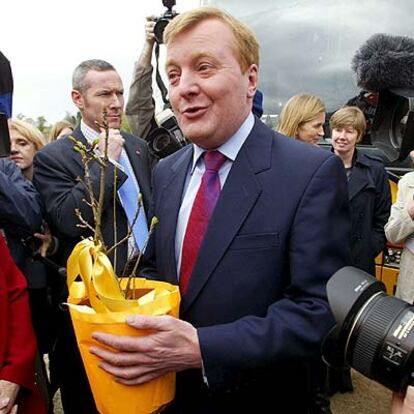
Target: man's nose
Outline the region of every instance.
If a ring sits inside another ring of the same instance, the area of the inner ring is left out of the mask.
[[[196,77],[189,71],[184,72],[184,70],[181,74],[178,89],[179,87],[179,93],[183,96],[193,95],[197,94],[199,90],[199,86],[196,80]]]
[[[114,93],[112,96],[111,102],[110,104],[112,107],[121,108],[123,107],[123,97],[119,95]]]

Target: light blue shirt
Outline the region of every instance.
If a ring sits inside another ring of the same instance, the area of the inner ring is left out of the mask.
[[[100,133],[94,129],[90,127],[81,119],[80,126],[81,131],[88,143],[91,144],[99,137]],[[128,260],[130,260],[136,252],[137,250],[135,243],[134,237],[131,235],[128,240]],[[128,166],[129,171],[133,171],[132,166],[129,159],[127,153],[123,147],[121,154]],[[125,173],[125,170],[122,165],[114,160],[110,159],[109,161],[115,165],[119,169]],[[139,186],[136,178],[134,174],[129,178],[131,178],[135,187],[139,190]],[[144,216],[145,215],[144,206],[141,207]]]
[[[193,159],[192,165],[187,175],[184,190],[184,194],[177,221],[175,241],[175,254],[177,266],[177,274],[179,278],[181,262],[183,242],[191,210],[205,170],[205,167],[202,155],[206,150],[203,149],[194,144]],[[227,158],[219,172],[219,176],[221,188],[223,188],[229,173],[238,153],[251,131],[254,125],[254,115],[250,113],[235,134],[228,139],[224,144],[217,149]]]

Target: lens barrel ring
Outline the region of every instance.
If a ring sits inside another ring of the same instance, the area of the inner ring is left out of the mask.
[[[372,369],[374,360],[379,348],[383,344],[384,334],[388,329],[401,309],[401,300],[384,294],[374,299],[370,307],[364,312],[362,312],[355,324],[355,328],[350,332],[350,336],[355,338],[353,349],[348,349],[346,354],[352,356],[350,365],[368,377],[372,377]]]

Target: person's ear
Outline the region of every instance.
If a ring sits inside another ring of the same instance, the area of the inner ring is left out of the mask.
[[[247,94],[248,98],[254,99],[253,98],[257,90],[258,76],[258,66],[255,64],[250,65],[250,66],[247,71],[248,75],[248,80],[249,82]]]
[[[72,100],[79,110],[82,110],[84,107],[84,101],[83,96],[81,92],[77,90],[72,90],[71,93]]]

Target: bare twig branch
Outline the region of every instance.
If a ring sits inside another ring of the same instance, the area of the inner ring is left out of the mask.
[[[137,270],[143,254],[144,253],[150,238],[155,229],[156,224],[157,225],[158,221],[157,217],[154,216],[151,221],[150,227],[149,229],[148,236],[143,247],[140,251],[136,261],[132,270],[128,278],[127,284],[124,293],[125,298],[128,298],[130,294],[130,289],[131,280],[135,281],[134,280],[135,276]],[[135,289],[133,289],[133,297],[135,300]]]
[[[81,223],[82,224],[77,224],[77,227],[81,227],[86,228],[94,232],[94,229],[82,216],[80,209],[76,208],[75,211],[75,213]]]
[[[103,113],[103,128],[105,132],[105,138],[103,160],[103,168],[100,168],[100,175],[99,196],[94,218],[95,218],[95,226],[94,241],[95,245],[101,245],[104,252],[106,252],[106,248],[103,237],[102,232],[102,215],[104,203],[105,191],[106,171],[107,173],[108,158],[109,124],[108,125],[107,117],[108,113],[106,108],[104,108]]]
[[[111,247],[107,250],[108,254],[118,247],[123,243],[127,241],[132,234],[133,225],[134,226],[140,212],[142,205],[142,195],[141,192],[138,196],[138,200],[137,201],[138,207],[136,211],[132,222],[128,229],[126,236]]]
[[[117,230],[118,232],[117,225],[116,211],[117,201],[117,166],[112,170],[114,171],[113,178],[113,197],[112,201],[113,205],[113,222],[114,240],[114,244],[116,247],[117,243]],[[117,267],[117,249],[115,248],[114,251],[114,256],[113,263],[115,270]],[[123,275],[119,275],[117,276],[121,276]],[[118,281],[120,280],[119,278]]]

